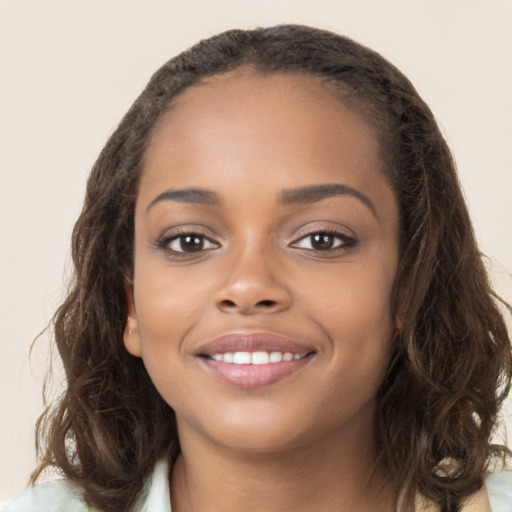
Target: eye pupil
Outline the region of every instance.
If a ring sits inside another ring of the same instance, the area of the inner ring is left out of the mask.
[[[181,249],[187,252],[194,252],[202,250],[204,246],[204,240],[202,237],[195,235],[182,236],[180,241]]]
[[[331,249],[334,244],[334,238],[332,235],[324,233],[319,233],[312,236],[312,246],[314,249],[321,250]]]

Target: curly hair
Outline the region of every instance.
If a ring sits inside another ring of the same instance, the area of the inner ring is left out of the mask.
[[[149,378],[141,359],[129,355],[122,342],[127,316],[126,276],[133,273],[134,209],[144,155],[156,123],[180,93],[204,78],[248,65],[264,73],[310,73],[338,91],[340,100],[362,110],[378,132],[385,172],[398,200],[400,215],[400,262],[395,284],[396,313],[401,322],[393,356],[377,400],[375,431],[380,460],[403,501],[402,510],[412,510],[417,491],[437,503],[443,512],[458,512],[465,497],[481,487],[490,461],[507,450],[489,442],[501,404],[509,387],[512,369],[510,343],[503,317],[488,281],[459,184],[452,156],[431,112],[407,78],[379,54],[335,33],[303,26],[285,25],[251,30],[231,30],[202,41],[165,64],[155,74],[108,141],[93,168],[88,181],[85,203],[72,235],[74,275],[67,298],[55,314],[53,322],[55,341],[66,372],[66,388],[58,402],[49,406],[38,421],[36,436],[40,462],[31,479],[33,483],[47,467],[54,467],[85,490],[86,501],[105,512],[131,511],[157,459],[170,450],[172,463],[180,450],[173,410],[162,399]]]

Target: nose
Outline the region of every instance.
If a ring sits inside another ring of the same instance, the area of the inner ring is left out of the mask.
[[[278,279],[278,273],[270,268],[272,263],[269,259],[264,257],[261,252],[255,251],[251,254],[246,254],[237,258],[235,264],[231,266],[229,274],[216,295],[215,301],[218,309],[224,313],[235,313],[246,315],[278,313],[289,308],[293,300],[290,291],[283,283],[283,275]]]

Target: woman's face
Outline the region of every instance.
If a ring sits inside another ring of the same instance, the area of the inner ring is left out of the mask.
[[[395,322],[391,296],[398,263],[398,210],[396,200],[383,174],[378,145],[370,126],[314,77],[289,74],[264,74],[242,69],[209,79],[185,91],[159,123],[146,154],[135,211],[135,247],[134,294],[124,338],[128,352],[141,357],[159,392],[176,413],[180,435],[193,435],[233,448],[255,451],[284,449],[353,430],[371,436],[376,393],[390,359]]]

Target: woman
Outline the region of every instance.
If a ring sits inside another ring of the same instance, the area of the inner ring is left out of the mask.
[[[511,374],[510,341],[483,267],[450,154],[431,113],[407,79],[378,54],[336,34],[301,26],[282,26],[250,31],[230,31],[204,41],[165,64],[152,78],[105,147],[91,173],[85,204],[72,238],[76,275],[71,292],[55,316],[55,337],[66,370],[67,389],[61,401],[39,421],[41,463],[33,475],[33,483],[46,467],[56,466],[67,480],[34,487],[5,505],[5,512],[61,499],[63,509],[93,507],[104,512],[123,510],[251,510],[382,510],[491,510],[483,482],[490,463],[507,451],[489,441]],[[500,498],[511,500],[507,472],[488,481],[494,512]]]

